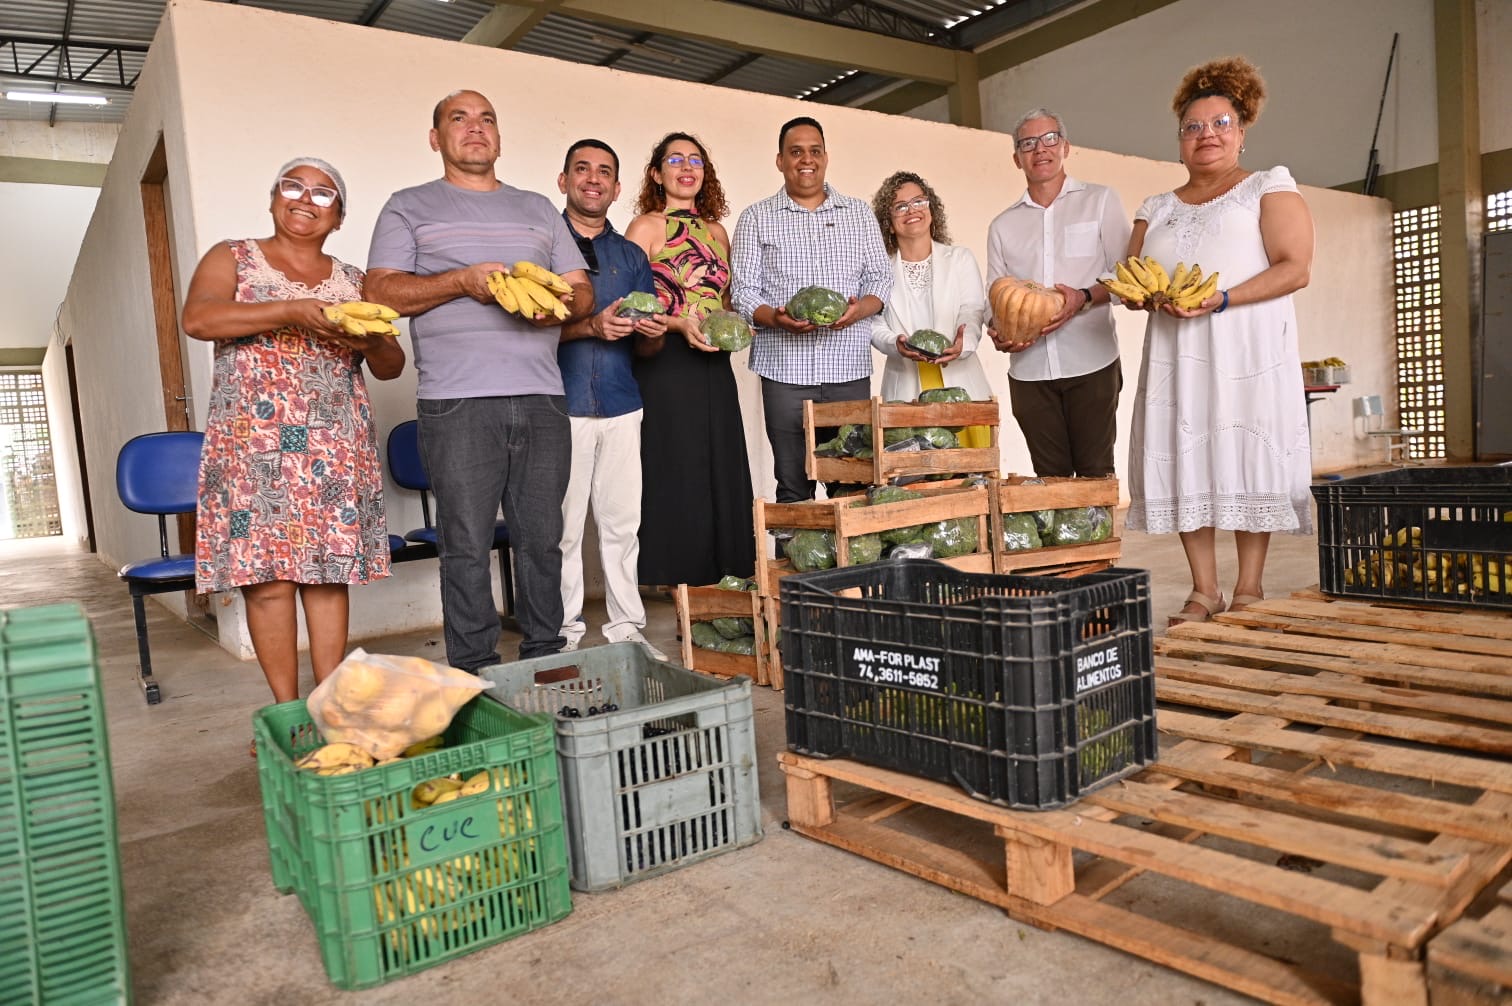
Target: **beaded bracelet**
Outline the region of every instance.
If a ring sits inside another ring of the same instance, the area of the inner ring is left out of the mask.
[[[1213,310],[1213,313],[1221,313],[1226,310],[1229,305],[1229,291],[1225,289],[1222,293],[1222,301],[1220,305]]]

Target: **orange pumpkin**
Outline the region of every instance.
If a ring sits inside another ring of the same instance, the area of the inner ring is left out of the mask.
[[[1005,341],[1024,342],[1036,338],[1047,323],[1064,308],[1065,298],[1057,289],[1026,280],[1004,275],[993,283],[989,291],[989,298],[999,338]]]

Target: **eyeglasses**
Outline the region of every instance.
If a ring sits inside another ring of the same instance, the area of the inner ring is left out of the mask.
[[[681,155],[672,155],[665,158],[663,163],[669,167],[676,169],[686,164],[691,168],[702,168],[706,165],[704,159],[696,155],[685,156]]]
[[[575,242],[584,258],[589,274],[598,275],[600,267],[592,239],[573,234]]]
[[[1062,133],[1053,130],[1035,137],[1024,137],[1016,141],[1017,150],[1022,153],[1032,152],[1037,146],[1042,145],[1047,148],[1053,148],[1059,145],[1062,139]]]
[[[908,201],[895,203],[891,208],[892,215],[900,215],[914,211],[919,211],[930,207],[930,199],[924,195]]]
[[[315,206],[323,208],[332,206],[338,196],[337,190],[324,186],[311,186],[294,177],[285,176],[279,179],[278,188],[280,196],[295,202],[308,192],[311,201]]]
[[[1215,136],[1227,135],[1233,128],[1235,123],[1233,114],[1225,113],[1209,121],[1205,121],[1193,119],[1182,122],[1179,128],[1179,136],[1183,139],[1198,139],[1209,129]]]

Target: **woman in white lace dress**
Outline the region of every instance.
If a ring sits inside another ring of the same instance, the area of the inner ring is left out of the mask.
[[[1255,123],[1265,94],[1263,80],[1249,61],[1237,56],[1196,67],[1185,76],[1175,98],[1181,159],[1189,174],[1185,185],[1147,199],[1136,213],[1129,253],[1152,256],[1173,273],[1179,261],[1220,273],[1219,290],[1192,311],[1167,304],[1150,315],[1133,417],[1129,471],[1131,502],[1127,526],[1151,533],[1180,533],[1194,585],[1184,608],[1170,622],[1204,620],[1225,609],[1217,567],[1216,529],[1234,531],[1238,564],[1229,610],[1238,610],[1263,598],[1263,569],[1272,532],[1310,533],[1310,449],[1292,293],[1308,283],[1314,246],[1312,216],[1285,167],[1253,172],[1239,165],[1247,130]]]
[[[375,431],[362,371],[363,362],[377,379],[390,379],[401,374],[406,356],[393,338],[375,335],[354,338],[324,317],[324,305],[361,299],[363,272],[323,252],[324,240],[339,227],[345,212],[345,185],[334,166],[305,157],[285,164],[274,179],[270,208],[275,233],[271,237],[219,243],[204,256],[191,281],[181,319],[186,335],[215,343],[214,373],[202,454],[197,519],[196,582],[199,592],[241,589],[245,599],[249,635],[276,702],[298,698],[296,595],[305,613],[311,663],[317,683],[346,655],[349,586],[388,576],[389,559]]]

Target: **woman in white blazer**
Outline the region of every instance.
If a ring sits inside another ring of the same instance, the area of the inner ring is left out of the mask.
[[[974,401],[991,398],[990,385],[976,352],[987,310],[980,268],[970,249],[949,244],[944,209],[936,192],[917,174],[901,170],[887,178],[871,201],[893,266],[894,282],[886,308],[873,324],[872,343],[886,358],[881,391],[884,400],[916,400],[921,390],[936,387],[962,387]],[[954,338],[953,346],[943,355],[933,360],[906,346],[906,337],[920,329],[930,329]]]

